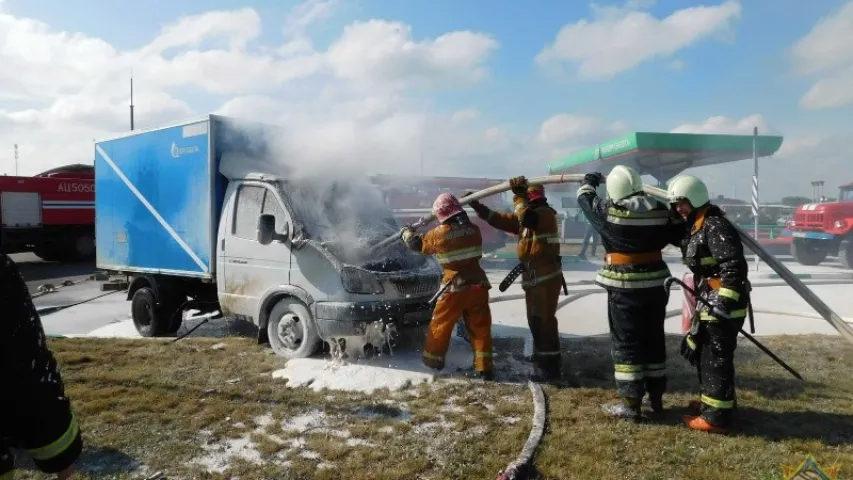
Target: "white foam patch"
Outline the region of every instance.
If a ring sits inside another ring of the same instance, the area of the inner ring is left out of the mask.
[[[368,359],[359,359],[351,361],[334,361],[313,358],[289,360],[283,369],[272,372],[273,378],[287,379],[287,385],[294,388],[310,386],[315,392],[323,389],[364,392],[369,393],[386,388],[393,391],[424,383],[434,382],[438,373],[457,373],[458,369],[465,371],[473,371],[473,356],[470,344],[459,338],[454,336],[446,356],[444,369],[438,372],[422,364],[422,347],[394,349],[394,355],[384,355]]]

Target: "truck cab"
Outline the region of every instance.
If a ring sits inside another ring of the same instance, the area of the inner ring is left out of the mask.
[[[840,186],[838,197],[836,201],[802,205],[796,210],[783,235],[792,236],[791,253],[795,260],[804,265],[818,265],[828,256],[836,256],[845,268],[853,269],[853,183]]]

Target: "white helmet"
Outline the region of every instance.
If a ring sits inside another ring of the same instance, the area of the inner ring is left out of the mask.
[[[670,203],[674,203],[682,199],[687,199],[694,208],[698,208],[703,206],[710,201],[710,199],[707,187],[699,178],[691,175],[680,175],[669,182],[667,194]]]
[[[618,165],[613,168],[606,178],[606,188],[608,196],[615,201],[623,199],[639,192],[644,192],[642,180],[640,176],[635,170],[630,167],[622,165]]]

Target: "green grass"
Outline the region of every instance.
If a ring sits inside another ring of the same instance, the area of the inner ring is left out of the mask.
[[[529,392],[520,377],[502,373],[496,383],[451,379],[396,392],[368,394],[290,388],[269,374],[284,362],[250,339],[186,339],[174,344],[151,340],[59,339],[51,341],[83,429],[86,448],[74,478],[138,478],[161,470],[168,478],[313,479],[490,479],[516,456],[529,433],[532,408]],[[696,396],[696,377],[683,360],[674,356],[680,339],[670,338],[670,392],[665,399],[668,410],[661,418],[633,425],[606,417],[599,405],[614,399],[609,340],[596,337],[564,339],[566,386],[545,386],[549,407],[549,425],[535,461],[542,478],[715,479],[782,479],[782,465],[798,465],[811,453],[821,465],[841,464],[840,478],[849,478],[853,466],[853,348],[839,338],[815,335],[761,339],[807,379],[802,384],[744,340],[737,350],[739,411],[737,431],[727,437],[689,431],[680,424],[686,402]],[[251,458],[233,458],[224,472],[210,472],[197,461],[229,443],[237,447],[250,443]],[[497,368],[503,372],[521,360],[521,341],[496,338]],[[17,478],[48,478],[23,464]],[[226,343],[226,349],[211,349],[213,343]],[[313,412],[315,423],[303,421]]]

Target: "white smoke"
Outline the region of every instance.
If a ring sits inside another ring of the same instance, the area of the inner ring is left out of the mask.
[[[236,141],[252,153],[240,157],[245,170],[274,175],[283,179],[285,192],[310,238],[319,242],[332,244],[332,249],[354,263],[368,261],[363,255],[372,245],[398,232],[400,227],[394,219],[392,209],[385,204],[382,194],[370,180],[371,151],[376,149],[368,142],[349,141],[346,145],[336,145],[332,142],[305,141],[311,137],[300,137],[299,133],[284,127],[255,124],[234,119],[236,123],[228,129],[244,137]],[[386,255],[398,256],[404,253],[401,245],[385,250]],[[225,138],[229,143],[237,139]]]

